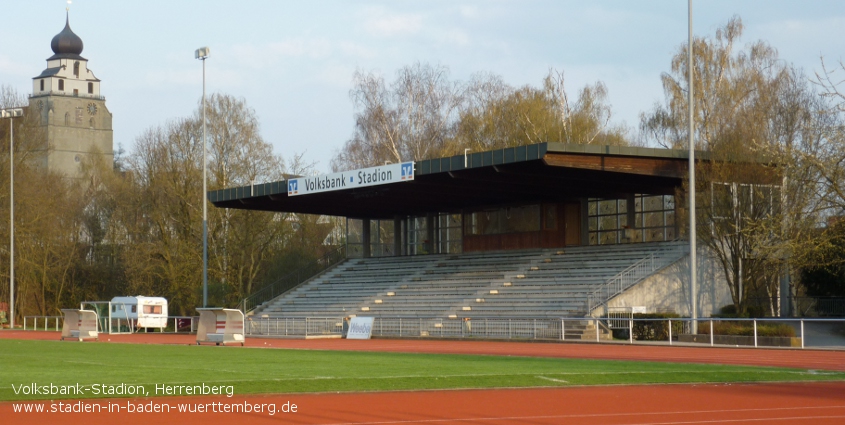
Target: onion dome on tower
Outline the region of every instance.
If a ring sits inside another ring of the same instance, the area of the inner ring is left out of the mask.
[[[83,49],[83,43],[80,37],[75,34],[71,29],[69,25],[69,15],[66,19],[66,24],[63,30],[52,39],[51,46],[54,55],[47,60],[58,59],[80,59],[85,60],[80,55]]]

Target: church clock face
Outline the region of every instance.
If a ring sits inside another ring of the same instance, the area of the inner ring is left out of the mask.
[[[93,103],[89,103],[87,107],[87,112],[88,110],[89,115],[96,115],[96,114],[98,110],[97,105]]]

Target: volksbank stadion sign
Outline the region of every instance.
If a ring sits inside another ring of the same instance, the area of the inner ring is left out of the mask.
[[[287,181],[287,190],[288,196],[293,196],[340,190],[350,189],[409,181],[414,180],[414,162],[404,162],[406,163],[393,164],[311,177],[301,177]]]

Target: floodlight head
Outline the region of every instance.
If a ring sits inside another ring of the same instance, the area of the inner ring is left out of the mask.
[[[209,56],[210,50],[208,47],[201,47],[195,51],[195,58],[197,59],[204,60]]]
[[[23,115],[23,109],[19,108],[14,108],[16,109],[6,109],[0,110],[0,117],[5,118],[11,118],[22,117]]]

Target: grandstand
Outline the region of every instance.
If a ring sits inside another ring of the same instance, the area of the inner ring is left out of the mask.
[[[666,242],[661,243],[575,247],[557,250],[549,249],[487,252],[450,255],[437,255],[349,259],[323,274],[312,279],[256,309],[254,315],[260,317],[341,317],[351,315],[363,315],[381,317],[449,317],[455,318],[504,317],[535,317],[539,318],[584,317],[590,313],[588,297],[612,278],[641,260],[654,255],[655,269],[641,276],[640,280],[686,256],[685,243]]]
[[[306,318],[339,318],[353,315],[386,318],[476,319],[481,318],[582,318],[608,310],[602,307],[646,306],[650,309],[685,314],[690,304],[680,271],[688,252],[681,220],[685,206],[679,197],[688,169],[688,151],[663,149],[544,143],[403,163],[224,189],[208,192],[209,199],[216,207],[325,215],[345,218],[343,255],[350,257],[282,294],[268,286],[242,302],[243,309],[255,319]],[[717,273],[703,279],[710,287],[706,297],[697,300],[700,315],[708,314],[725,304],[725,286]],[[363,181],[355,180],[363,175],[380,177]]]

